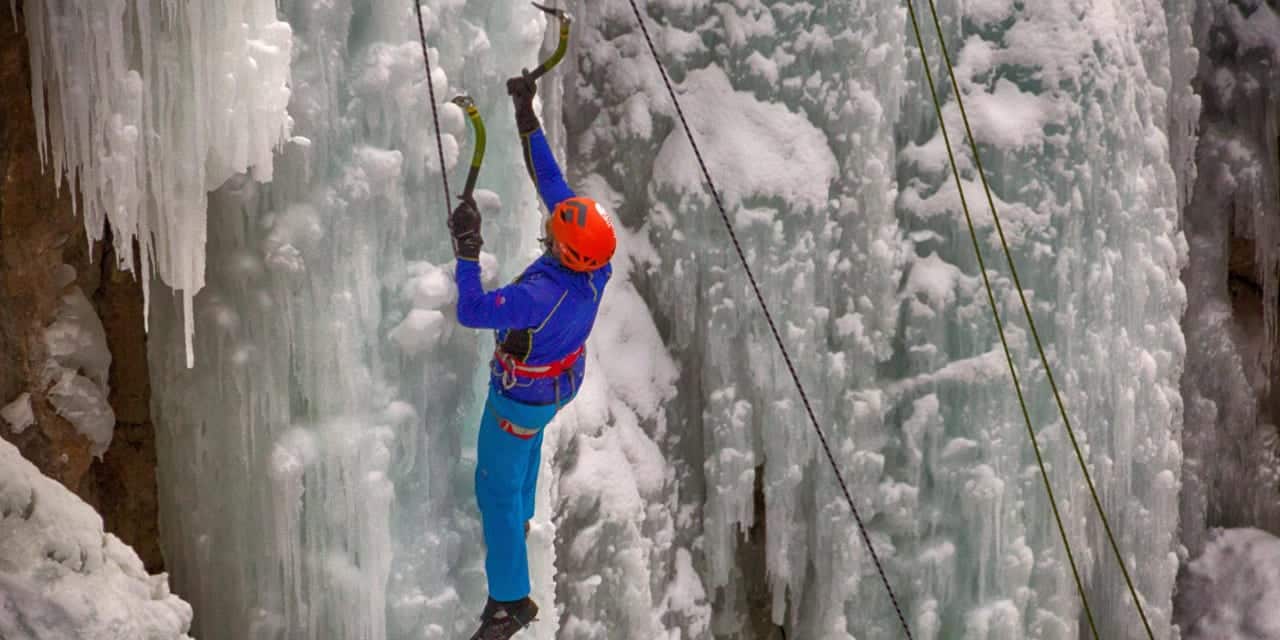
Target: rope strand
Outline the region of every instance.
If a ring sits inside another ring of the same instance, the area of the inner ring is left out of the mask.
[[[856,507],[825,436],[821,428],[770,311],[765,301],[717,190],[688,123],[664,66],[660,59],[635,0],[629,0],[653,58],[658,67],[711,194],[715,202],[748,279],[802,402],[809,419],[816,433],[854,518],[863,541],[868,551],[908,640],[913,638],[911,631],[867,531],[866,527]]]
[[[974,225],[942,111],[941,106],[923,42],[913,0],[908,0],[909,13],[920,52],[922,64],[929,87],[966,221],[989,303],[1027,430],[1035,455],[1041,478],[1047,494],[1057,528],[1067,556],[1078,593],[1081,599],[1088,623],[1095,639],[1100,637],[1096,626],[1096,622],[1088,602],[1085,590],[1048,475],[1036,434],[1032,423],[995,299]]]
[[[1084,476],[1094,505],[1101,520],[1108,540],[1149,639],[1154,640],[1154,635],[1143,606],[1120,550],[1082,453],[1040,338],[1033,316],[1029,308],[1003,229],[970,124],[946,44],[934,0],[928,0],[934,24],[938,34],[941,49],[948,71],[952,87],[965,128],[967,137],[992,215],[994,222],[1019,299],[1037,349],[1038,354],[1080,468]]]
[[[446,199],[446,216],[451,202],[451,197],[442,142],[442,138],[434,89],[434,83],[431,75],[428,50],[420,0],[412,0],[416,14],[428,87],[437,148],[440,160],[440,168]]]

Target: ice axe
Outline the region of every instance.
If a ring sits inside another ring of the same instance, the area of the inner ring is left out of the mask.
[[[531,79],[536,80],[556,66],[563,58],[568,48],[570,29],[573,19],[570,13],[562,9],[546,6],[533,1],[534,6],[545,13],[558,19],[560,23],[560,31],[558,45],[556,49],[548,59],[542,62],[533,71],[528,74]]]
[[[451,99],[452,103],[463,109],[475,132],[475,144],[471,163],[463,192],[459,197],[463,200],[472,199],[485,151],[486,145],[486,132],[483,120],[473,99],[469,96],[464,94]]]

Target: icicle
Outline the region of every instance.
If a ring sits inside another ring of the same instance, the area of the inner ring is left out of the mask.
[[[52,161],[56,180],[74,183],[73,204],[83,218],[90,241],[101,240],[107,223],[111,225],[120,268],[137,273],[145,280],[153,275],[183,294],[185,311],[204,285],[207,193],[235,175],[249,172],[261,182],[272,179],[273,151],[287,139],[292,123],[287,113],[292,35],[289,25],[276,19],[274,2],[263,0],[174,2],[170,0],[105,0],[91,3],[46,2],[33,4],[26,13],[33,79],[33,106],[42,161]],[[142,269],[138,270],[131,245],[139,243]],[[187,327],[189,364],[193,326]],[[144,286],[146,305],[150,308],[150,287]]]

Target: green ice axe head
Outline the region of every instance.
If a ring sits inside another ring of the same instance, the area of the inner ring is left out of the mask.
[[[470,96],[463,94],[464,95],[459,95],[453,98],[450,102],[460,107],[465,111],[467,111],[475,106],[475,102]]]
[[[560,23],[560,34],[558,46],[554,53],[529,74],[532,79],[536,80],[556,66],[563,59],[568,47],[570,29],[573,19],[570,13],[564,10],[546,6],[533,2],[534,6],[549,15],[556,17]]]
[[[573,19],[570,13],[562,9],[542,5],[536,2],[532,2],[531,4],[542,11],[559,19],[563,25],[571,23]]]
[[[464,110],[475,132],[475,145],[472,160],[464,190],[460,198],[466,200],[472,197],[485,152],[486,140],[486,133],[483,121],[474,100],[469,95],[459,95],[450,101]]]

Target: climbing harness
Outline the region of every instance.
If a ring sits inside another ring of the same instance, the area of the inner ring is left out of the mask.
[[[1059,411],[1080,467],[1109,542],[1149,639],[1155,639],[1143,607],[1100,500],[1067,413],[1025,296],[1002,226],[970,124],[947,47],[934,0],[928,0],[940,47],[966,131],[966,135],[1018,296]],[[907,0],[910,16],[955,180],[986,291],[1015,389],[1037,460],[1042,478],[1072,570],[1088,621],[1095,637],[1100,638],[1057,506],[1019,381],[998,311],[973,222],[968,206],[958,168],[942,114],[941,105],[933,80],[920,31],[913,0]]]
[[[503,368],[503,386],[508,389],[515,385],[517,376],[529,379],[542,379],[556,377],[572,369],[575,364],[586,353],[584,344],[566,356],[553,362],[543,365],[531,365],[516,359],[516,357],[504,351],[500,348],[495,350],[494,359]]]
[[[635,0],[629,0],[637,22],[645,38],[653,58],[659,70],[709,189],[765,318],[811,423],[816,433],[854,518],[863,541],[889,597],[908,640],[912,639],[911,631],[875,549],[816,416],[774,320],[744,253],[717,189],[711,177],[664,66],[660,59]]]

